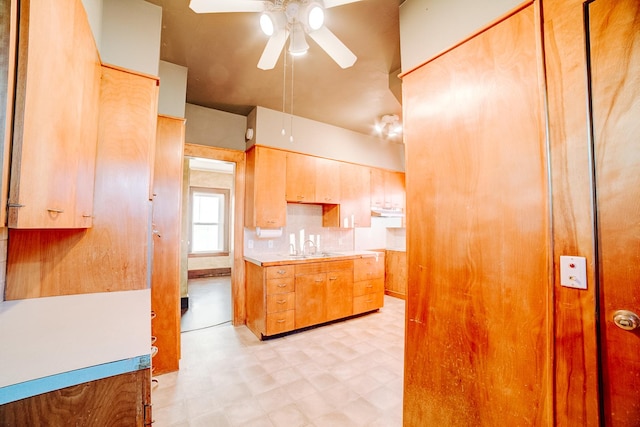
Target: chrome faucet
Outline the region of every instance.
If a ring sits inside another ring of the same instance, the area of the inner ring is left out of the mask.
[[[290,253],[288,254],[293,255],[297,255],[297,252],[294,244],[290,244],[289,247]]]
[[[314,255],[316,252],[316,248],[315,243],[311,240],[306,240],[303,245],[302,251],[302,255],[304,256],[309,255]],[[307,247],[309,242],[310,244],[310,249],[313,248],[313,251],[311,251],[307,252]]]

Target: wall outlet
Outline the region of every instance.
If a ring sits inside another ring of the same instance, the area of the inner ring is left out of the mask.
[[[254,241],[252,240],[248,240],[248,247],[249,249],[253,249],[254,245]]]
[[[566,256],[560,256],[560,266],[561,286],[579,289],[587,289],[586,272],[586,257]]]

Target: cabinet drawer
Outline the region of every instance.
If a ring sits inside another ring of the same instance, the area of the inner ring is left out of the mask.
[[[376,257],[367,257],[354,260],[354,281],[368,280],[376,278],[384,278],[384,269],[385,263],[383,254]]]
[[[289,277],[293,277],[294,269],[294,265],[287,265],[283,266],[275,266],[266,268],[266,279],[272,279]]]
[[[269,314],[267,316],[266,335],[272,335],[281,333],[293,330],[295,327],[295,310],[288,310],[286,311]]]
[[[379,292],[377,293],[362,295],[355,297],[354,296],[353,307],[354,314],[357,314],[369,311],[375,310],[383,306],[384,300],[384,292]]]
[[[267,280],[266,285],[266,291],[267,295],[278,294],[283,293],[294,292],[294,277],[289,278],[275,279],[271,279]]]
[[[290,293],[275,294],[267,296],[267,313],[273,313],[291,310],[295,308],[295,292],[288,292]]]
[[[354,284],[354,296],[360,296],[375,293],[384,292],[384,279],[379,278],[377,279],[367,280],[356,282]]]

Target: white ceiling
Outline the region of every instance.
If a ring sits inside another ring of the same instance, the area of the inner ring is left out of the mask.
[[[328,9],[326,13],[326,25],[358,58],[354,66],[343,70],[310,38],[306,37],[310,48],[306,56],[295,59],[293,74],[293,106],[291,102],[291,60],[289,55],[286,82],[284,78],[283,54],[273,70],[265,71],[256,67],[268,38],[259,30],[259,13],[237,13],[195,14],[188,6],[190,0],[146,0],[162,7],[161,60],[188,67],[187,92],[186,98],[188,103],[238,114],[246,115],[257,105],[279,111],[283,110],[283,83],[286,89],[285,111],[295,115],[341,127],[365,134],[372,134],[375,121],[385,114],[401,114],[400,83],[397,77],[400,67],[399,7],[402,0],[365,0]]]

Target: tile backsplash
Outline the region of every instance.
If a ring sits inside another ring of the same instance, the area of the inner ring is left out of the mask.
[[[294,242],[296,250],[300,250],[301,233],[305,241],[313,237],[314,242],[320,241],[319,250],[326,252],[340,252],[357,250],[386,249],[388,234],[387,227],[396,227],[398,219],[380,218],[372,218],[372,228],[362,228],[350,229],[326,227],[322,227],[322,205],[289,203],[287,207],[287,226],[283,229],[281,237],[259,238],[254,229],[245,228],[244,243],[244,253],[248,255],[262,253],[270,253],[285,254],[290,253],[290,243]],[[394,246],[399,245],[395,241]]]

